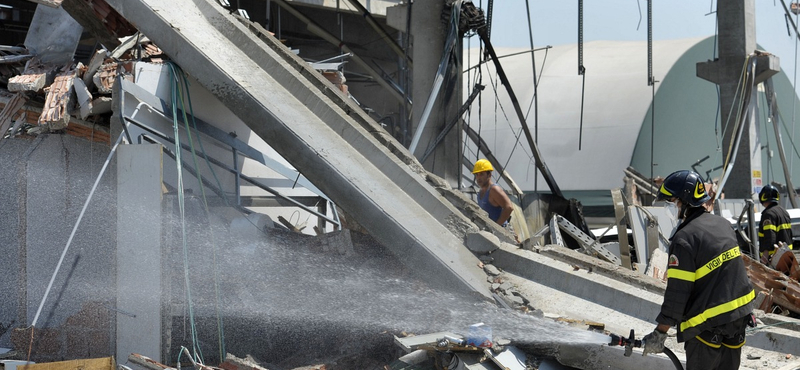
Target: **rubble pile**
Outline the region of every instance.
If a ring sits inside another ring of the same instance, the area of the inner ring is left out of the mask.
[[[757,292],[756,304],[758,308],[766,312],[779,314],[787,316],[800,317],[800,283],[779,272],[764,265],[744,254],[743,256],[750,279]]]
[[[166,61],[162,51],[145,37],[138,35],[128,37],[133,42],[124,42],[112,52],[102,48],[94,52],[87,65],[73,60],[63,64],[44,62],[37,57],[16,49],[15,54],[26,58],[4,59],[0,73],[0,81],[5,82],[5,86],[0,85],[0,129],[3,138],[21,135],[36,135],[49,132],[61,132],[98,142],[109,143],[109,119],[112,113],[112,90],[117,77],[132,81],[134,77],[134,62],[141,61],[160,63]]]

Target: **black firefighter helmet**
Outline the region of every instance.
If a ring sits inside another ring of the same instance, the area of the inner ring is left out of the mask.
[[[778,202],[780,197],[778,189],[774,185],[769,184],[764,186],[759,193],[759,199],[761,203],[768,202]]]
[[[673,173],[666,177],[659,190],[657,200],[668,200],[674,197],[678,199],[685,205],[691,207],[700,207],[711,198],[706,191],[704,182],[698,173],[688,170],[680,170]]]

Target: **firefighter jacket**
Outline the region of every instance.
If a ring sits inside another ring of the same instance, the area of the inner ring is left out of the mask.
[[[791,220],[787,211],[773,202],[765,210],[761,212],[761,216],[758,233],[759,239],[759,248],[760,252],[768,251],[774,254],[774,245],[780,242],[785,242],[790,249],[792,248],[792,239]]]
[[[671,240],[667,272],[668,280],[663,304],[660,313],[656,319],[658,323],[673,326],[678,329],[677,339],[680,343],[695,337],[702,332],[721,326],[750,314],[753,308],[754,291],[750,283],[736,238],[729,222],[718,216],[707,213],[700,207],[688,209],[686,218],[678,227]]]

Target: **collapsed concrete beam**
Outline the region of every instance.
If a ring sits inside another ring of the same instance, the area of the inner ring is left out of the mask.
[[[457,292],[476,292],[490,298],[486,276],[478,266],[479,260],[463,246],[462,235],[457,236],[444,225],[456,224],[469,228],[462,215],[419,176],[402,163],[349,116],[354,110],[343,110],[267,47],[212,0],[180,0],[167,2],[154,0],[110,0],[109,4],[144,33],[207,89],[231,109],[239,118],[341,207],[347,211],[372,234],[433,286]],[[322,79],[316,71],[310,70],[317,78]]]
[[[590,258],[571,251],[571,253],[560,252],[562,261],[567,256],[566,262],[551,259],[541,254],[557,255],[544,249],[543,254],[503,245],[492,253],[494,265],[508,272],[556,290],[566,295],[570,295],[653,324],[662,304],[665,285],[660,281],[611,264],[600,261],[591,264],[586,261],[581,262],[581,257]],[[765,350],[800,355],[800,332],[776,327],[761,327],[747,337],[747,346]]]

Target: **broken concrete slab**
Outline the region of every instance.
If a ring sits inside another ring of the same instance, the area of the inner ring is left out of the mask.
[[[63,8],[55,8],[38,4],[24,43],[26,47],[44,63],[49,63],[60,65],[71,63],[78,45],[83,29]]]

